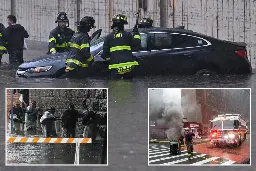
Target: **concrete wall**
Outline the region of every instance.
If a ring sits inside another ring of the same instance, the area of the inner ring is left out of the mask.
[[[70,103],[74,103],[75,107],[79,112],[84,113],[83,104],[84,100],[86,100],[86,104],[89,108],[90,109],[92,108],[93,102],[99,102],[99,106],[100,110],[95,114],[97,114],[103,117],[107,114],[107,92],[106,90],[96,89],[89,90],[85,89],[78,90],[74,89],[75,90],[69,89],[66,90],[62,89],[57,89],[49,90],[51,89],[46,90],[42,89],[31,89],[29,93],[30,98],[30,102],[35,100],[37,102],[37,106],[43,110],[44,111],[51,106],[56,108],[56,117],[60,117],[63,112],[68,109],[69,102]],[[82,119],[79,119],[79,121],[77,125],[77,135],[82,134],[84,126],[81,124]],[[56,122],[58,123],[57,128],[57,132],[60,132],[60,122]],[[91,97],[87,98],[88,94]]]
[[[141,10],[141,16],[151,17],[154,21],[154,26],[166,26],[170,27],[182,25],[187,29],[189,29],[222,39],[240,42],[246,42],[248,45],[248,53],[254,68],[256,67],[256,62],[255,58],[256,50],[256,20],[255,16],[256,12],[256,0],[146,0],[147,7],[146,11]],[[36,0],[0,0],[0,22],[6,23],[6,16],[12,12],[17,16],[19,22],[27,28],[31,36],[29,39],[41,41],[47,41],[49,32],[56,26],[54,22],[58,11],[63,11],[67,12],[70,19],[70,27],[74,29],[76,20],[86,15],[92,15],[96,20],[96,26],[103,29],[103,35],[107,34],[110,30],[111,16],[115,14],[120,13],[127,15],[129,18],[129,25],[126,27],[133,28],[135,21],[134,13],[138,11],[138,4],[137,0],[46,0],[42,1]],[[11,1],[16,3],[11,5]]]

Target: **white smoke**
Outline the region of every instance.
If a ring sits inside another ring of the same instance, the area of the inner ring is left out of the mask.
[[[182,133],[183,123],[183,118],[184,118],[180,103],[181,95],[180,93],[165,93],[162,97],[160,92],[158,93],[154,92],[152,92],[156,90],[150,90],[149,99],[149,110],[150,120],[156,120],[158,127],[165,127],[169,128],[166,132],[168,139],[176,139],[180,137]]]

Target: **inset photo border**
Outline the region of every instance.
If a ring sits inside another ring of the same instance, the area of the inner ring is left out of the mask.
[[[148,150],[148,166],[251,166],[251,88],[148,88],[148,135],[149,139]]]
[[[108,88],[17,88],[5,88],[5,104],[6,108],[5,112],[6,144],[6,160],[5,162],[6,166],[108,166]]]

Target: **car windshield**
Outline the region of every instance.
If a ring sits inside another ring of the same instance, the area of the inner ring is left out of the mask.
[[[103,37],[101,37],[95,40],[91,41],[90,45],[91,43],[91,46],[95,46],[103,42],[104,42],[105,38],[105,36]]]
[[[224,120],[223,123],[223,129],[234,129],[234,121],[232,120]],[[212,124],[212,129],[222,129],[222,122],[220,121],[213,121]]]

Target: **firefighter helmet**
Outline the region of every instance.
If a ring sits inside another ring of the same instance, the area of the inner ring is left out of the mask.
[[[144,18],[140,21],[139,26],[140,28],[147,27],[152,27],[153,25],[153,20],[150,18]]]
[[[114,24],[123,25],[127,25],[128,24],[127,19],[127,17],[125,15],[119,14],[118,15],[114,15],[112,19],[113,24],[116,25]]]
[[[60,12],[59,14],[58,12],[57,18],[55,22],[55,23],[60,22],[69,22],[67,15],[65,12]]]
[[[92,28],[96,28],[94,24],[95,24],[95,21],[93,17],[90,16],[86,16],[82,18],[78,24],[78,27],[85,27],[91,29]]]

